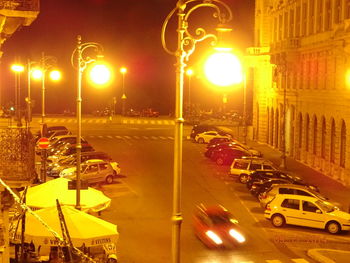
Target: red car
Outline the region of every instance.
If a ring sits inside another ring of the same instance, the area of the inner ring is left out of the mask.
[[[239,226],[238,222],[227,209],[220,205],[218,205],[207,207],[202,204],[197,207],[194,216],[194,220],[193,225],[195,234],[206,246],[210,248],[223,247],[230,247],[230,246],[243,244],[247,241],[245,235],[242,230]]]

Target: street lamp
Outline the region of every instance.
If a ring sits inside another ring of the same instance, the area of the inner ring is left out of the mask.
[[[43,53],[45,52],[42,52],[42,56],[40,62],[40,67],[38,68],[33,69],[32,76],[35,79],[40,79],[41,81],[42,104],[41,117],[41,123],[42,127],[44,126],[45,122],[45,89],[46,91],[45,85],[46,73],[47,71],[55,66],[57,62],[57,59],[53,56],[48,56]],[[59,80],[61,76],[60,72],[56,70],[51,70],[49,76],[53,81],[57,81]]]
[[[219,0],[214,0],[210,1],[204,0],[178,0],[175,8],[169,13],[164,22],[162,27],[161,38],[162,46],[167,53],[176,57],[176,90],[175,113],[174,144],[174,158],[173,181],[173,202],[172,221],[173,225],[172,230],[172,262],[180,262],[180,236],[182,219],[181,208],[181,200],[182,160],[182,149],[183,125],[184,121],[183,116],[183,97],[184,75],[186,64],[185,62],[194,51],[197,43],[210,38],[216,41],[219,38],[214,34],[207,33],[205,29],[201,28],[197,28],[194,35],[188,31],[188,19],[193,12],[202,7],[210,8],[214,8],[214,18],[218,19],[219,23],[222,27],[217,29],[218,33],[222,33],[226,30],[221,30],[224,24],[232,19],[232,14],[230,9],[226,4]],[[177,17],[177,46],[176,50],[172,51],[168,48],[166,41],[166,31],[169,20],[176,15]]]
[[[20,127],[22,126],[21,119],[21,115],[20,110],[21,106],[20,101],[20,75],[24,70],[24,66],[20,64],[13,64],[11,67],[11,69],[14,73],[15,71],[15,105],[17,122],[17,126]]]
[[[80,210],[81,209],[80,202],[80,198],[81,180],[80,176],[81,172],[81,112],[81,104],[82,100],[81,96],[82,80],[82,75],[84,71],[91,62],[96,62],[96,59],[89,57],[91,56],[83,55],[85,51],[91,48],[96,52],[96,57],[97,59],[102,57],[103,47],[98,43],[92,42],[82,43],[80,34],[77,37],[77,43],[76,47],[73,52],[71,58],[71,64],[77,71],[77,129],[76,152],[76,208]],[[90,72],[92,76],[92,80],[97,84],[105,84],[109,80],[110,74],[109,69],[104,65],[100,64],[96,64]]]
[[[125,113],[125,105],[127,97],[126,98],[125,91],[125,74],[127,73],[127,69],[126,67],[122,67],[120,68],[120,72],[122,75],[122,98],[121,96],[122,102],[122,114],[124,117]]]

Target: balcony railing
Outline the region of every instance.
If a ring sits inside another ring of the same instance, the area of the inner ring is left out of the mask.
[[[40,7],[40,0],[0,0],[0,9],[14,10],[23,11],[39,11]]]

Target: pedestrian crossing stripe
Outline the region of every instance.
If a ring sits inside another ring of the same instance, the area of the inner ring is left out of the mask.
[[[154,120],[126,119],[122,119],[119,124],[129,124],[133,125],[136,124],[143,125],[141,124],[148,125],[174,125],[175,123],[174,121],[170,120]],[[45,119],[46,124],[47,123],[69,123],[69,124],[73,123],[77,123],[77,119],[73,118],[49,118]],[[98,119],[92,118],[82,118],[81,122],[85,124],[91,124],[95,123],[98,124],[102,124],[111,123],[111,121],[107,121],[107,119],[103,119],[99,118]],[[118,120],[114,122],[112,119],[112,123],[118,124]]]
[[[141,136],[133,135],[135,136],[123,135],[113,135],[115,136],[109,135],[86,135],[83,137],[89,138],[110,139],[114,139],[123,140],[127,139],[128,140],[143,140],[141,139],[148,140],[169,140],[173,141],[174,139],[174,137],[168,136]],[[183,137],[183,140],[188,140],[187,137]]]

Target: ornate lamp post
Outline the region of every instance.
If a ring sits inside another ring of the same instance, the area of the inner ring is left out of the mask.
[[[190,117],[192,117],[192,113],[191,100],[191,80],[192,76],[194,73],[194,71],[190,68],[186,70],[186,74],[188,77],[188,113]]]
[[[81,170],[81,114],[81,106],[82,100],[81,96],[82,80],[82,75],[88,64],[96,61],[97,60],[86,55],[84,57],[84,52],[88,49],[93,49],[96,54],[96,58],[102,57],[103,48],[100,44],[93,42],[82,43],[80,34],[77,38],[77,43],[76,47],[73,52],[71,58],[71,63],[73,67],[77,70],[77,96],[76,100],[77,104],[77,129],[76,152],[76,159],[77,157],[76,166],[76,208],[80,210],[81,209],[80,202],[81,176],[80,178]],[[107,76],[103,74],[107,73],[103,71],[107,69],[102,65],[95,65],[95,72],[99,75],[102,71],[101,78]],[[98,84],[102,84],[107,81],[98,80]],[[91,53],[88,54],[91,55]]]
[[[183,116],[183,95],[184,77],[186,62],[194,51],[197,43],[209,38],[211,38],[215,41],[218,39],[216,35],[207,33],[205,29],[197,27],[195,36],[188,31],[188,19],[193,12],[202,7],[214,8],[214,18],[218,19],[218,23],[222,25],[231,20],[232,16],[231,11],[227,5],[221,1],[217,0],[208,1],[206,0],[179,0],[176,6],[168,15],[163,23],[161,35],[162,46],[167,53],[176,57],[176,90],[175,113],[174,146],[174,158],[173,181],[173,210],[172,221],[173,225],[172,230],[172,262],[180,262],[180,236],[182,219],[181,208],[181,200],[182,160],[182,149],[183,125],[184,121]],[[177,46],[176,50],[172,51],[168,48],[166,41],[166,31],[169,20],[176,14],[177,16]],[[221,28],[217,28],[218,33],[225,32]]]
[[[24,66],[20,64],[13,64],[11,67],[12,71],[16,72],[15,73],[15,106],[16,112],[17,126],[20,127],[22,126],[21,119],[21,114],[20,109],[21,111],[20,94],[20,75],[24,70]]]

